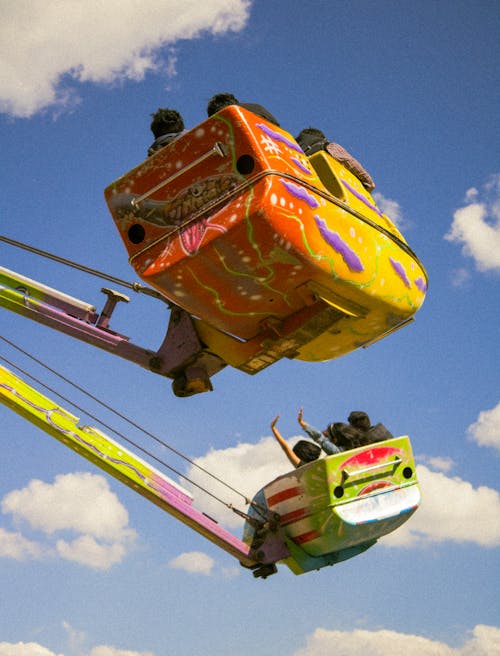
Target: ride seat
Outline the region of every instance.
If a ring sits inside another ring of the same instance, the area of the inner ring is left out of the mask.
[[[308,158],[321,181],[327,190],[336,197],[342,200],[346,200],[346,195],[339,179],[331,166],[333,159],[326,151],[322,150],[313,154]]]

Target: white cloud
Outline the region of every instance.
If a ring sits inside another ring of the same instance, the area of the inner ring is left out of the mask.
[[[72,541],[58,540],[56,544],[56,548],[57,552],[63,559],[73,561],[91,568],[105,570],[122,561],[127,551],[125,544],[118,542],[114,542],[110,544],[100,543],[92,536],[88,535],[83,535]]]
[[[381,211],[385,214],[401,229],[405,223],[403,216],[401,207],[397,201],[385,197],[379,192],[373,192],[373,197]]]
[[[242,571],[241,566],[225,566],[221,568],[221,570],[223,578],[228,579],[232,579],[238,577],[241,573]]]
[[[126,650],[118,649],[114,647],[106,646],[99,646],[94,648],[90,651],[89,656],[154,656],[152,652],[141,652]]]
[[[31,642],[27,643],[22,642],[14,643],[0,642],[0,656],[58,656],[53,652],[46,648],[36,643]],[[63,656],[61,653],[59,656]]]
[[[17,560],[36,559],[42,557],[43,551],[42,547],[37,543],[26,538],[21,533],[15,532],[11,532],[4,529],[0,528],[0,557],[5,557]]]
[[[475,442],[481,446],[487,446],[500,450],[500,402],[493,409],[480,412],[477,421],[467,428],[470,436]]]
[[[34,3],[30,0],[18,0],[14,2],[2,3],[2,20],[0,24],[0,58],[2,73],[0,84],[0,111],[19,117],[29,117],[38,111],[51,106],[65,107],[76,102],[76,88],[80,82],[110,83],[120,80],[142,80],[147,72],[162,70],[172,76],[175,72],[175,54],[171,47],[179,40],[199,38],[203,33],[219,35],[244,29],[250,9],[250,0],[160,0],[148,0],[140,4],[135,0],[74,0],[70,3],[57,0]]]
[[[90,649],[86,648],[87,638],[85,631],[79,630],[71,626],[72,625],[65,621],[62,624],[68,635],[68,649],[70,653],[78,654],[80,656],[154,656],[153,652],[147,651],[142,652],[117,648],[113,646],[105,645],[96,646]]]
[[[70,653],[74,653],[80,655],[84,653],[84,646],[86,642],[86,632],[73,628],[72,625],[65,621],[61,622],[63,627],[66,631],[68,636],[68,645]]]
[[[0,642],[0,656],[64,656],[61,654],[57,655],[52,651],[39,644],[31,642],[27,643],[22,642],[14,643]],[[141,652],[119,649],[109,646],[98,646],[93,648],[88,652],[88,656],[154,656],[153,652]],[[83,650],[78,652],[83,655]]]
[[[205,456],[195,459],[195,463],[224,481],[234,489],[251,499],[260,488],[278,476],[291,470],[291,466],[275,439],[271,437],[264,437],[257,444],[241,443],[234,447],[221,450],[210,450]],[[239,527],[243,524],[241,518],[211,497],[204,494],[196,488],[185,483],[186,488],[191,488],[196,496],[198,506],[203,508],[205,512],[219,521],[229,527]],[[207,489],[225,502],[232,503],[235,507],[245,510],[246,506],[243,498],[205,475],[196,468],[191,467],[188,473],[189,478]]]
[[[486,625],[476,625],[472,632],[472,636],[465,644],[459,653],[459,656],[500,656],[500,628]]]
[[[472,187],[473,188],[468,189],[465,196],[465,200],[468,202],[474,202],[477,197],[478,197],[479,192],[476,188]]]
[[[466,196],[466,205],[460,208],[454,213],[451,227],[444,239],[462,244],[462,252],[465,256],[472,257],[479,271],[493,271],[500,274],[500,173],[493,176],[480,193],[474,188],[467,191]]]
[[[465,285],[470,280],[471,274],[466,268],[460,267],[460,268],[453,270],[450,275],[451,280],[451,284],[455,287],[461,287]]]
[[[464,640],[463,645],[458,647],[452,647],[443,642],[416,635],[400,633],[389,630],[370,631],[366,630],[340,631],[317,628],[312,635],[307,638],[306,646],[294,652],[293,656],[323,656],[331,653],[337,656],[357,656],[361,653],[365,656],[390,656],[403,653],[407,656],[500,656],[500,628],[477,624]],[[0,656],[61,656],[36,643],[14,643],[0,642]],[[154,652],[140,652],[102,645],[94,647],[89,651],[82,650],[78,652],[86,656],[154,656]]]
[[[468,482],[456,477],[447,477],[443,472],[433,472],[423,465],[418,465],[417,470],[418,479],[422,490],[422,502],[420,507],[410,520],[396,531],[382,539],[380,544],[391,547],[424,546],[433,543],[448,541],[474,543],[482,547],[494,547],[500,545],[500,495],[496,490],[483,486],[475,488]]]
[[[455,466],[455,462],[449,457],[433,456],[419,455],[417,458],[419,462],[427,464],[433,469],[444,472],[449,472]]]
[[[172,569],[182,570],[190,574],[197,574],[205,576],[212,576],[216,574],[224,579],[232,579],[238,577],[242,572],[241,566],[227,565],[220,565],[211,557],[207,554],[197,551],[183,553],[169,561],[168,566]]]
[[[136,536],[135,531],[128,527],[128,512],[109,488],[108,482],[101,476],[88,473],[57,475],[53,484],[33,479],[25,489],[11,491],[2,500],[1,506],[3,514],[12,514],[15,524],[27,523],[31,529],[43,532],[48,538],[46,547],[30,541],[19,534],[0,534],[0,555],[11,557],[39,557],[41,550],[58,554],[62,559],[70,560],[95,569],[106,569],[122,561]],[[62,531],[76,533],[76,537],[70,540],[57,536]]]
[[[306,647],[295,652],[293,656],[323,656],[331,653],[337,656],[357,656],[361,653],[365,656],[392,656],[396,654],[405,654],[405,656],[500,656],[500,629],[496,627],[477,625],[461,647],[452,647],[442,642],[424,637],[387,630],[371,631],[364,630],[344,631],[328,630],[320,627],[308,638]]]
[[[103,476],[85,472],[56,475],[54,483],[46,483],[40,480],[33,480],[24,489],[11,491],[2,499],[2,513],[11,513],[17,522],[23,520],[28,522],[32,528],[50,534],[62,530],[71,530],[92,535],[105,540],[117,540],[121,539],[128,523],[128,513],[115,494],[111,492],[107,481]]]
[[[201,574],[207,576],[211,574],[215,564],[214,559],[202,552],[196,551],[181,554],[169,562],[169,567],[173,569],[178,569],[183,570],[189,573]]]

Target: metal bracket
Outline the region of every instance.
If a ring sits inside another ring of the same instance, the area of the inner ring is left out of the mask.
[[[128,303],[130,299],[125,295],[108,288],[102,288],[101,291],[108,297],[105,305],[97,321],[96,325],[97,327],[105,330],[109,329],[109,323],[113,312],[118,302],[124,302]]]

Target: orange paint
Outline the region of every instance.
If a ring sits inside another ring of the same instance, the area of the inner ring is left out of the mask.
[[[220,338],[210,330],[203,338],[216,351],[224,351],[227,334],[238,338],[231,347],[236,365],[252,372],[270,364],[256,359],[269,350],[271,361],[283,356],[320,361],[341,355],[394,329],[414,314],[423,301],[426,288],[426,273],[395,227],[356,178],[326,153],[308,160],[290,134],[243,109],[232,105],[190,130],[112,184],[104,193],[137,275],[172,301],[221,334]],[[326,165],[338,188],[328,190],[318,176],[313,165],[321,172]]]

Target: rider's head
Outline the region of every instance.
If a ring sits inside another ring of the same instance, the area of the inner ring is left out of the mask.
[[[226,107],[232,105],[237,105],[240,103],[234,95],[230,93],[225,92],[214,95],[209,101],[207,107],[207,114],[209,118],[214,114]]]
[[[155,138],[156,139],[166,134],[182,132],[184,129],[184,122],[179,112],[175,110],[167,108],[159,108],[155,113],[151,115],[153,119],[150,126]]]
[[[302,462],[311,462],[319,458],[321,452],[321,448],[317,444],[310,442],[306,440],[301,440],[297,442],[293,448],[295,455],[299,457]]]
[[[310,127],[302,130],[295,139],[305,153],[309,156],[316,152],[325,148],[328,144],[328,140],[325,134],[317,128]]]
[[[370,428],[371,424],[369,416],[365,412],[361,411],[352,411],[348,418],[349,423],[354,427],[363,430],[367,430]]]

